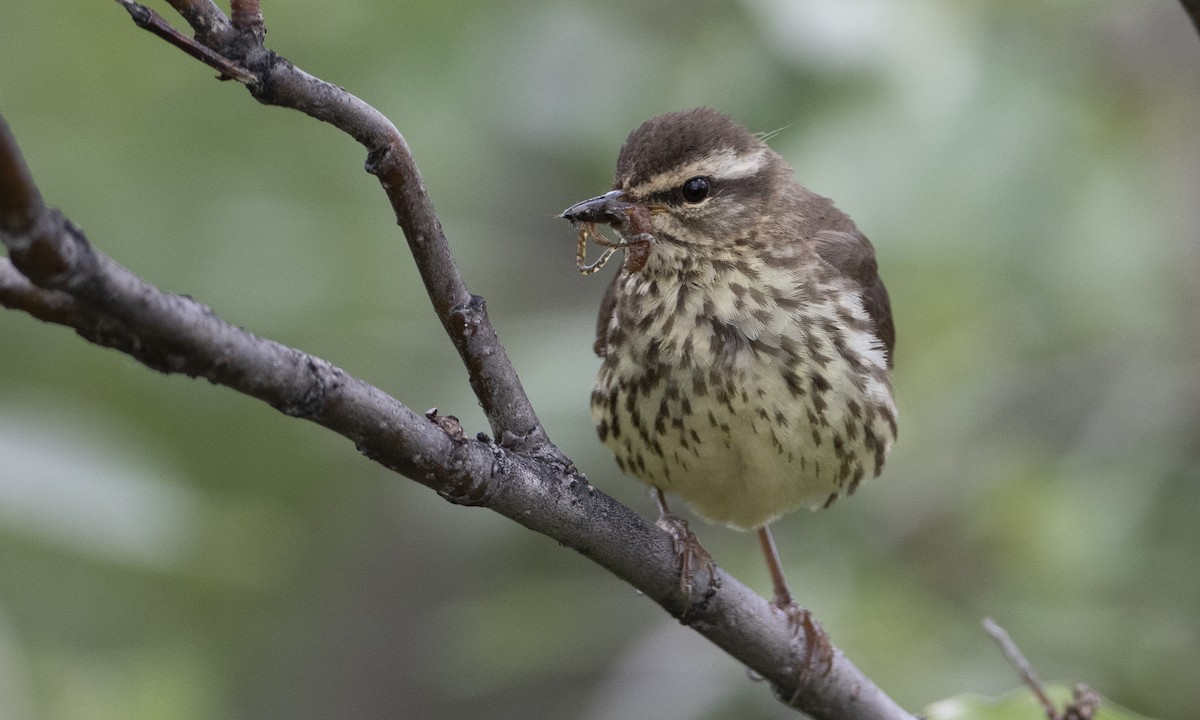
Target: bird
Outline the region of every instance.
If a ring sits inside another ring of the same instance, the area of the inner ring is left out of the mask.
[[[808,648],[828,655],[829,640],[808,611],[798,606],[788,586],[769,524],[793,510],[824,508],[880,472],[898,433],[891,377],[896,339],[890,300],[879,274],[873,245],[832,201],[801,186],[787,160],[733,118],[712,108],[703,107],[657,115],[631,131],[618,153],[613,190],[570,206],[560,215],[579,227],[578,267],[585,275],[596,271],[619,249],[626,255],[601,300],[594,349],[601,362],[589,403],[599,439],[614,454],[620,470],[650,486],[659,511],[658,525],[674,536],[684,578],[697,562],[711,562],[683,521],[669,510],[665,494],[676,495],[704,520],[756,532],[773,581],[773,604],[808,636]],[[584,262],[588,238],[605,249],[597,263]],[[596,226],[609,225],[620,239],[610,241]]]

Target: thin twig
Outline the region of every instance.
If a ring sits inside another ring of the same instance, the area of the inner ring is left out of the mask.
[[[230,19],[234,27],[239,30],[248,31],[255,34],[260,38],[265,34],[265,28],[259,0],[231,0],[231,8]]]
[[[0,257],[0,305],[25,312],[42,321],[75,327],[82,325],[87,309],[66,292],[44,290],[36,286],[14,267],[7,258]]]
[[[259,79],[252,73],[196,41],[180,33],[155,11],[130,0],[115,0],[128,11],[136,24],[170,43],[188,54],[222,73],[221,79],[233,79],[246,84],[258,83]]]
[[[211,0],[166,0],[184,19],[195,32],[198,40],[211,47],[219,46],[233,36],[232,24],[218,6]]]
[[[406,238],[434,309],[466,366],[470,383],[497,438],[507,447],[519,448],[550,457],[560,464],[569,464],[559,450],[550,442],[487,315],[484,299],[470,293],[458,269],[409,147],[395,126],[375,108],[343,89],[311,75],[262,47],[260,39],[252,35],[226,39],[260,81],[247,87],[260,103],[291,108],[333,125],[352,136],[368,150],[367,169],[379,178]]]
[[[17,145],[16,140],[7,124],[0,117],[0,149],[4,150],[0,155],[0,233],[19,237],[28,234],[45,210],[44,202]]]
[[[1005,630],[1001,627],[991,618],[985,618],[982,623],[984,629],[1000,648],[1005,657],[1014,668],[1024,683],[1034,695],[1045,711],[1049,720],[1058,720],[1059,716],[1053,702],[1047,694],[1032,665],[1025,657]]]

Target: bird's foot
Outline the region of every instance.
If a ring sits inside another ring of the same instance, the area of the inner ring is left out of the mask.
[[[670,535],[673,541],[675,554],[680,566],[679,586],[681,592],[687,599],[690,607],[690,599],[697,570],[702,569],[708,576],[710,584],[716,584],[716,566],[710,554],[701,546],[696,537],[690,530],[685,520],[670,512],[663,512],[657,520],[655,525]],[[685,614],[688,606],[684,607]]]
[[[802,687],[815,678],[825,676],[831,671],[834,658],[834,650],[828,635],[808,610],[799,606],[792,597],[776,598],[772,605],[786,616],[792,631],[793,640],[798,640],[803,634],[804,642],[804,652],[797,676],[798,685]]]

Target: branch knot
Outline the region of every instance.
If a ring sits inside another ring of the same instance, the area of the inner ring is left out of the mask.
[[[450,315],[453,331],[465,339],[474,336],[487,321],[486,301],[483,297],[472,294],[467,302],[456,306],[452,309]]]

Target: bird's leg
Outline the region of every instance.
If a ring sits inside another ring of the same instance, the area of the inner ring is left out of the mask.
[[[805,681],[811,673],[817,672],[821,675],[827,674],[832,667],[833,649],[828,636],[820,625],[812,616],[811,612],[797,604],[788,587],[773,537],[768,527],[764,526],[758,529],[759,540],[772,578],[774,593],[772,604],[786,615],[791,626],[794,638],[804,633],[805,643],[804,661],[799,671],[800,682]]]
[[[652,494],[659,512],[656,526],[668,533],[674,542],[674,552],[680,564],[680,575],[679,580],[681,592],[689,601],[696,569],[704,568],[710,578],[710,582],[715,582],[715,564],[711,556],[699,543],[695,535],[690,530],[686,521],[670,511],[661,488],[654,487]],[[685,606],[684,613],[689,609]]]

